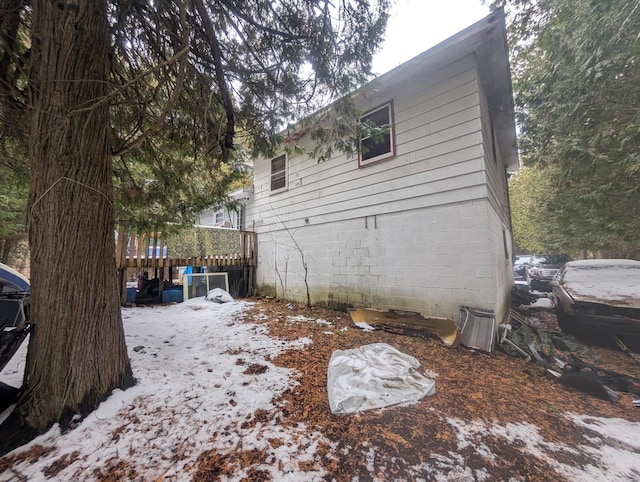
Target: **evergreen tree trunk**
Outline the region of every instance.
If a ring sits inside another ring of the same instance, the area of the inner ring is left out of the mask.
[[[15,245],[15,241],[9,237],[4,238],[0,239],[0,262],[4,264],[10,264],[10,254]]]
[[[33,5],[31,68],[30,204],[29,239],[31,252],[32,318],[35,328],[30,344],[27,365],[29,385],[19,404],[17,417],[30,429],[40,433],[58,421],[64,424],[75,413],[85,414],[92,410],[116,388],[126,388],[134,383],[126,348],[120,309],[115,260],[113,194],[108,105],[109,45],[106,2],[102,0],[34,0]]]

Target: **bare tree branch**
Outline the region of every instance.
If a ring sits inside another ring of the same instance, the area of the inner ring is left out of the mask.
[[[197,9],[206,32],[208,42],[211,48],[214,62],[216,80],[220,89],[227,120],[225,135],[222,145],[222,163],[228,162],[229,152],[233,147],[233,141],[235,129],[235,117],[233,103],[224,73],[222,62],[222,52],[208,13],[202,0],[194,0]]]

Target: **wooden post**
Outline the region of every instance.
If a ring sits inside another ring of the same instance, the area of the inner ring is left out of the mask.
[[[244,288],[245,286],[245,294],[247,297],[251,296],[249,290],[250,290],[249,281],[249,269],[247,265],[243,265],[243,277],[242,277]]]
[[[127,267],[120,267],[117,269],[118,275],[120,295],[120,303],[123,307],[126,303],[127,292],[126,283],[126,279]]]
[[[117,234],[116,247],[116,265],[118,276],[120,296],[120,305],[126,305],[126,289],[127,257],[126,249],[127,245],[128,230],[123,225],[119,225]]]
[[[158,298],[160,302],[162,301],[162,297],[164,284],[164,269],[162,268],[159,270],[157,268],[155,269],[156,273],[156,277],[159,278],[158,287]],[[161,275],[159,277],[159,271],[160,271]]]
[[[251,269],[250,267],[252,290],[253,294],[256,294],[257,290],[256,281],[255,277],[256,277],[257,264],[258,254],[257,233],[254,231],[252,235],[252,240],[251,244],[252,248],[251,259]]]

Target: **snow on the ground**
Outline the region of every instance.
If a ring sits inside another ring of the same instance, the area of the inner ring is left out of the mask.
[[[217,447],[221,452],[266,447],[269,438],[282,438],[285,442],[274,454],[278,461],[271,470],[279,476],[289,473],[292,480],[312,480],[323,474],[296,471],[298,460],[312,459],[319,435],[300,427],[288,433],[268,424],[243,431],[240,426],[259,408],[268,409],[275,398],[290,386],[292,372],[269,362],[283,350],[304,348],[309,339],[287,342],[268,337],[266,326],[241,323],[245,303],[217,304],[198,298],[176,305],[151,308],[123,308],[123,319],[133,372],[140,382],[126,391],[117,391],[73,430],[62,435],[57,426],[28,445],[56,446],[54,451],[34,464],[23,463],[13,469],[31,480],[44,480],[43,470],[55,460],[77,451],[76,461],[58,474],[55,480],[91,480],[94,470],[125,459],[147,480],[166,479],[188,479],[187,465],[193,467],[199,453]],[[256,363],[268,368],[266,374],[252,375],[248,369]],[[11,480],[14,474],[0,474],[0,480]],[[177,454],[182,460],[174,462]]]
[[[213,449],[222,455],[238,451],[267,450],[267,463],[253,468],[268,472],[274,480],[320,480],[325,473],[316,454],[318,446],[337,447],[332,441],[300,424],[293,427],[279,425],[276,420],[262,417],[247,425],[257,409],[269,410],[282,392],[295,383],[292,371],[274,365],[271,360],[285,350],[305,349],[312,340],[304,338],[291,342],[270,338],[267,326],[243,323],[243,313],[250,306],[244,302],[217,304],[199,298],[169,306],[123,308],[123,318],[132,367],[139,384],[123,392],[118,390],[73,429],[64,434],[56,427],[13,453],[20,453],[36,444],[53,449],[32,463],[28,461],[16,463],[11,469],[0,474],[0,481],[19,480],[93,480],[110,467],[121,463],[138,474],[136,480],[190,480],[197,466],[197,458],[202,452]],[[572,446],[546,442],[537,427],[524,423],[500,424],[449,418],[445,419],[458,433],[458,450],[473,450],[491,465],[501,456],[491,449],[496,438],[555,467],[559,475],[573,481],[634,480],[640,472],[640,424],[617,419],[596,418],[577,414],[566,414],[575,424],[592,432],[591,444]],[[479,481],[491,478],[485,468],[469,468],[459,453],[432,453],[422,464],[405,468],[413,480],[440,480]],[[380,466],[374,471],[373,461],[384,461],[386,456],[377,452],[375,440],[370,440],[361,454],[371,471],[371,480],[379,480]],[[24,361],[18,354],[0,375],[0,382],[19,384]],[[582,467],[566,465],[567,454],[586,456],[592,463]],[[73,461],[53,476],[45,476],[46,470],[66,458]],[[240,480],[248,475],[239,465],[232,480]],[[324,320],[292,318],[290,322],[329,323]],[[394,465],[402,462],[393,456]],[[315,470],[308,469],[316,461]]]

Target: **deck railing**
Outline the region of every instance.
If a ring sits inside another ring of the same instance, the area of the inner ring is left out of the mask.
[[[184,232],[177,236],[165,236],[159,232],[137,234],[121,225],[116,236],[116,258],[119,268],[156,268],[186,266],[255,266],[256,260],[256,232],[233,230],[222,228],[192,228],[192,232]],[[197,239],[206,234],[206,243]],[[216,238],[225,238],[226,242],[216,242]],[[191,241],[182,243],[181,239]],[[192,244],[186,248],[184,244]]]
[[[168,268],[170,275],[172,268],[187,266],[195,268],[208,267],[242,266],[245,285],[249,294],[253,294],[255,286],[254,279],[257,260],[257,236],[255,232],[218,228],[195,227],[175,235],[166,236],[159,232],[138,234],[123,226],[119,226],[115,241],[117,267],[120,274],[121,298],[124,305],[126,297],[126,273],[128,268]]]

